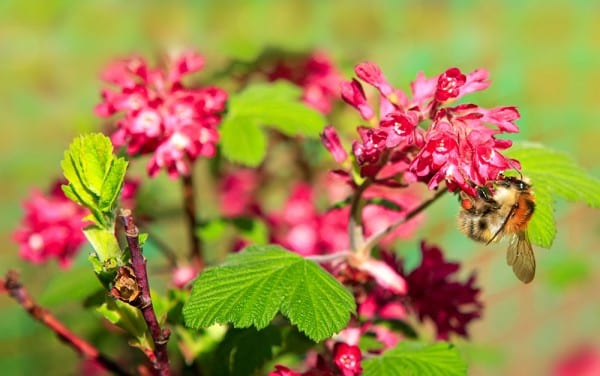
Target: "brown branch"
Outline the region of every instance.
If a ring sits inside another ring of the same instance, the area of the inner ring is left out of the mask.
[[[119,365],[101,353],[92,345],[72,332],[61,323],[50,311],[36,303],[24,286],[20,283],[18,271],[11,270],[7,272],[5,279],[0,279],[0,293],[6,293],[16,300],[29,314],[32,317],[43,324],[55,333],[61,341],[73,348],[77,353],[81,354],[84,358],[95,361],[108,371],[118,375],[131,375]]]
[[[419,206],[411,211],[404,217],[400,219],[393,223],[383,230],[373,235],[365,241],[363,246],[359,255],[368,255],[371,251],[374,246],[384,237],[392,232],[401,225],[409,221],[428,207],[449,190],[445,187],[440,189],[436,192],[434,196],[420,204]]]
[[[157,373],[161,376],[166,376],[170,375],[169,362],[167,348],[167,344],[170,334],[168,329],[161,329],[154,311],[150,294],[149,284],[147,274],[146,263],[139,242],[139,231],[135,224],[130,210],[126,209],[122,209],[120,214],[125,230],[127,241],[131,255],[131,265],[139,290],[139,296],[129,303],[140,309],[146,322],[154,343],[154,358],[150,358]]]
[[[193,263],[197,263],[200,269],[203,269],[204,261],[202,249],[202,245],[198,236],[197,235],[197,220],[195,200],[194,184],[192,174],[182,176],[183,192],[183,203],[185,215],[187,221],[190,244],[190,259]]]

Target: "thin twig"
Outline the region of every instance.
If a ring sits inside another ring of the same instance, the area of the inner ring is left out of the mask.
[[[373,235],[366,240],[359,254],[364,256],[369,254],[374,246],[384,237],[392,232],[401,225],[409,221],[428,207],[445,193],[449,190],[445,187],[440,189],[436,192],[434,196],[427,200],[422,203],[416,208],[411,211],[404,217],[400,219],[393,223],[383,230]]]
[[[316,255],[306,256],[305,258],[309,260],[313,261],[317,263],[324,263],[333,262],[339,260],[346,259],[350,254],[351,256],[351,251],[341,251],[329,254],[320,255]]]
[[[18,271],[11,270],[7,272],[5,279],[0,279],[0,292],[4,292],[12,297],[36,320],[42,323],[56,334],[60,340],[68,345],[85,358],[95,361],[108,371],[112,372],[116,375],[132,375],[116,363],[108,358],[92,345],[72,332],[61,323],[50,311],[36,303],[24,286],[20,283]]]
[[[193,177],[190,173],[189,175],[182,175],[183,193],[183,205],[188,227],[188,231],[190,242],[190,260],[198,264],[201,269],[204,263],[202,247],[199,237],[197,235],[197,218],[195,202],[195,197]]]
[[[130,210],[124,208],[120,214],[125,230],[127,240],[131,255],[131,264],[140,292],[140,296],[130,303],[140,309],[146,322],[154,343],[154,353],[155,359],[152,359],[154,368],[160,376],[166,376],[170,375],[169,362],[167,348],[167,344],[170,334],[169,329],[161,329],[154,311],[150,294],[149,282],[147,275],[146,262],[139,244],[139,231],[135,224]]]
[[[361,248],[364,242],[362,226],[362,195],[366,189],[372,184],[372,178],[367,178],[355,191],[351,201],[348,229],[350,248],[354,250]]]

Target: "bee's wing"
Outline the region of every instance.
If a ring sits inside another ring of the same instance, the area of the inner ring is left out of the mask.
[[[512,266],[514,273],[522,282],[527,283],[531,282],[535,275],[535,271],[536,267],[534,253],[529,239],[525,230],[516,234],[511,238],[507,252],[507,264]]]

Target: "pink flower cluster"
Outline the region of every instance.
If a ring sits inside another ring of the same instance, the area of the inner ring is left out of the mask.
[[[97,116],[108,117],[116,113],[122,113],[122,118],[117,121],[117,130],[110,136],[115,146],[125,146],[129,155],[153,154],[146,168],[150,176],[155,176],[163,167],[172,178],[190,174],[192,162],[200,156],[214,157],[219,136],[217,129],[221,119],[220,113],[225,109],[228,93],[216,87],[188,88],[182,81],[184,76],[201,70],[204,65],[204,58],[193,52],[187,52],[168,60],[166,68],[150,68],[143,58],[135,57],[115,62],[104,71],[102,78],[107,82],[116,86],[116,90],[106,89],[102,90],[102,101],[95,109]]]
[[[294,187],[281,212],[269,214],[268,219],[273,232],[272,241],[300,254],[305,256],[323,254],[349,249],[348,229],[349,213],[349,207],[331,209],[323,212],[318,211],[315,205],[314,189],[307,184],[299,184]],[[399,206],[401,210],[394,210],[375,204],[367,204],[363,211],[363,221],[365,229],[365,235],[369,236],[380,231],[399,219],[404,217],[407,212],[415,208],[419,203],[419,195],[410,190],[393,190],[382,187],[374,186],[365,191],[364,196],[367,200],[377,198],[384,198]],[[405,239],[410,237],[422,222],[423,216],[418,216],[399,227],[389,235],[384,238],[381,244],[388,245],[399,238]],[[334,189],[336,182],[328,181],[328,189]]]
[[[496,179],[499,173],[510,168],[520,169],[519,163],[502,155],[501,151],[511,146],[511,141],[496,138],[498,134],[519,132],[515,122],[519,117],[516,107],[501,107],[486,109],[473,104],[460,104],[453,107],[448,105],[471,92],[483,90],[489,86],[488,72],[481,68],[465,75],[457,68],[451,68],[437,76],[428,79],[420,72],[411,86],[411,97],[390,85],[377,65],[368,62],[355,66],[355,72],[359,79],[376,89],[379,95],[379,113],[369,102],[362,83],[356,79],[342,84],[342,96],[345,101],[357,109],[364,120],[368,121],[372,126],[358,128],[360,140],[353,143],[352,150],[362,176],[380,179],[394,177],[383,175],[391,168],[396,172],[395,176],[403,176],[405,182],[420,181],[427,183],[430,190],[436,188],[440,182],[445,181],[452,192],[458,188],[474,195],[473,185],[483,185],[488,181]],[[324,135],[326,147],[340,160],[341,146],[333,137],[334,131]],[[402,168],[392,168],[398,161],[403,163]]]
[[[302,99],[307,105],[322,113],[327,114],[331,112],[333,103],[340,96],[340,85],[342,81],[342,77],[328,55],[323,52],[315,52],[308,56],[297,59],[278,60],[275,65],[267,70],[267,78],[272,81],[279,79],[287,80],[303,88],[303,94]]]
[[[31,195],[24,203],[25,215],[22,219],[20,227],[13,234],[13,240],[20,244],[20,257],[34,263],[41,263],[53,258],[57,259],[61,267],[67,268],[86,240],[82,230],[84,226],[82,219],[88,214],[87,210],[79,206],[65,196],[58,182],[51,190],[49,194],[45,195],[37,190],[32,191]]]

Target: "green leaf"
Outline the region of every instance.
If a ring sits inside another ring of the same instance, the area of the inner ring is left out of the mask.
[[[233,161],[252,166],[260,165],[266,154],[266,137],[261,127],[270,127],[290,136],[301,135],[316,139],[326,124],[325,119],[319,112],[308,107],[300,101],[301,93],[299,88],[287,82],[279,81],[271,84],[256,84],[237,94],[230,97],[228,105],[228,111],[223,120],[220,129],[222,150],[225,157]]]
[[[439,342],[432,344],[425,344],[417,342],[408,341],[404,341],[399,343],[397,347],[391,350],[386,351],[380,356],[365,360],[362,365],[364,370],[363,376],[403,376],[407,375],[450,376],[462,376],[467,374],[467,365],[453,345],[445,342]]]
[[[552,245],[556,232],[554,216],[554,200],[556,196],[571,202],[583,202],[592,207],[600,207],[600,181],[589,174],[583,169],[569,156],[563,153],[550,149],[538,144],[528,143],[520,143],[514,145],[507,153],[507,155],[518,160],[521,164],[523,173],[531,182],[536,198],[536,208],[529,227],[530,240],[541,247],[548,248]]]
[[[68,181],[68,185],[63,186],[63,190],[70,199],[87,208],[91,211],[92,215],[89,219],[104,228],[112,227],[114,206],[123,184],[127,163],[123,158],[116,158],[113,154],[113,148],[109,138],[101,134],[89,134],[76,138],[65,153],[61,164],[64,175]]]
[[[232,219],[232,222],[242,238],[254,244],[259,245],[264,245],[268,242],[269,233],[268,229],[266,225],[263,221],[252,218],[240,217],[238,218]]]
[[[187,326],[197,328],[210,326],[216,323],[231,323],[239,329],[254,326],[259,330],[266,327],[279,311],[312,340],[319,341],[329,337],[344,328],[356,307],[352,295],[334,278],[315,263],[277,246],[249,246],[242,252],[230,255],[224,265],[208,269],[198,277],[194,283],[191,295],[183,310],[184,318]]]
[[[231,161],[253,167],[259,166],[266,156],[267,141],[266,136],[257,124],[253,123],[250,119],[242,119],[230,117],[226,117],[223,121],[220,128],[221,142],[222,151],[224,156]]]
[[[123,329],[132,336],[131,344],[142,349],[153,349],[154,345],[143,316],[140,310],[128,304],[112,298],[105,295],[105,301],[99,306],[96,309],[102,316],[112,323]]]
[[[254,328],[238,329],[230,329],[217,348],[213,362],[216,367],[211,374],[218,376],[245,376],[253,374],[264,366],[267,361],[273,358],[274,352],[274,347],[281,345],[282,340],[281,331],[277,328],[273,326],[267,326],[266,328],[259,331]]]
[[[112,259],[117,260],[117,265],[123,265],[119,261],[123,258],[123,253],[120,248],[117,239],[114,234],[115,234],[114,230],[110,228],[102,228],[94,225],[84,228],[84,234],[88,241],[92,246],[100,262],[103,263]]]

